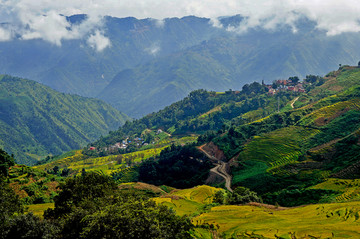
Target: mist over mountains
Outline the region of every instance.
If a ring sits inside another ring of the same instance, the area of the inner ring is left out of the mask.
[[[0,72],[24,77],[35,80],[62,92],[71,93],[100,98],[111,104],[121,111],[133,117],[139,117],[160,109],[186,96],[190,91],[201,88],[212,90],[241,89],[244,84],[263,80],[267,82],[293,75],[303,77],[307,74],[322,75],[342,64],[353,64],[360,59],[360,52],[356,50],[360,42],[359,33],[344,33],[337,35],[329,35],[326,31],[318,29],[315,23],[302,17],[295,26],[285,25],[270,29],[256,28],[241,30],[242,23],[248,19],[238,16],[223,17],[216,21],[199,17],[168,18],[164,20],[108,17],[104,18],[102,27],[84,35],[83,39],[63,39],[60,45],[41,39],[24,40],[21,36],[13,40],[0,42],[0,50],[2,57],[0,61]],[[67,18],[70,28],[80,29],[83,22],[87,19],[87,15],[75,15]]]

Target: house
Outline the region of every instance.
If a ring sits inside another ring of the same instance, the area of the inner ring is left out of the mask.
[[[276,92],[276,90],[272,88],[270,90],[269,88],[268,94],[270,95],[274,95]]]
[[[295,87],[293,86],[288,86],[287,89],[289,91],[296,91]]]
[[[90,147],[89,150],[95,150],[97,148],[93,147]]]

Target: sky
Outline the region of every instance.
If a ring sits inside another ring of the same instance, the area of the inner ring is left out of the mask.
[[[8,22],[12,25],[0,25],[0,41],[10,41],[19,35],[22,40],[37,39],[42,39],[58,46],[65,40],[74,39],[85,39],[88,45],[98,52],[111,46],[111,39],[108,39],[103,28],[104,23],[103,16],[124,17],[132,16],[140,19],[147,18],[161,19],[173,17],[180,17],[192,15],[210,18],[214,27],[222,27],[216,19],[221,16],[228,16],[240,14],[247,19],[238,26],[226,29],[241,34],[252,28],[259,28],[275,30],[280,27],[286,25],[291,26],[296,33],[296,23],[300,18],[305,17],[315,22],[318,29],[324,30],[330,36],[348,32],[360,32],[360,4],[358,0],[0,0],[0,22]],[[84,22],[76,27],[70,26],[65,17],[76,14],[86,14],[90,17]],[[162,27],[161,20],[158,27]]]

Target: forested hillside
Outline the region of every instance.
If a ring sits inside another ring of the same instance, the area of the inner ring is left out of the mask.
[[[0,75],[0,147],[5,149],[8,152],[15,155],[18,163],[34,164],[37,160],[50,154],[57,155],[70,150],[79,148],[118,127],[123,124],[128,117],[100,100],[82,97],[77,95],[73,95],[60,93],[33,81],[13,77],[6,75]]]

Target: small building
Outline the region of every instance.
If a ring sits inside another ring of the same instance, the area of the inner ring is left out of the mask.
[[[89,150],[95,150],[97,148],[93,147],[90,147]]]

